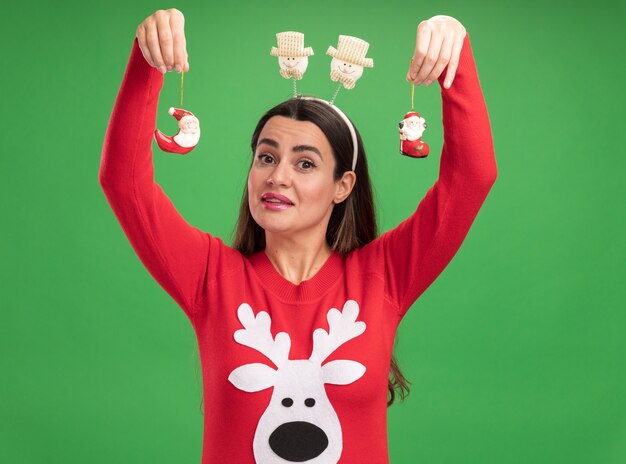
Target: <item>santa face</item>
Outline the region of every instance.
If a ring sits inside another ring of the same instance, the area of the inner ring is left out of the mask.
[[[308,66],[308,57],[289,57],[279,56],[279,63],[280,69],[288,69],[300,71],[301,73],[305,72]]]
[[[343,61],[333,58],[331,62],[331,70],[337,70],[343,75],[353,80],[358,80],[362,76],[364,67],[362,66]]]
[[[403,120],[404,126],[403,124],[402,131],[403,133],[408,140],[413,141],[421,138],[426,127],[424,119],[416,116],[412,116]]]
[[[179,127],[183,133],[188,134],[196,134],[199,130],[199,120],[194,116],[184,116],[179,122]]]
[[[185,115],[178,123],[180,130],[173,138],[176,143],[182,147],[195,147],[199,141],[200,135],[199,121],[194,115]]]

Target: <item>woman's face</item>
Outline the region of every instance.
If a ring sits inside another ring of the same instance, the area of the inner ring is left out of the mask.
[[[248,179],[248,198],[250,210],[253,218],[267,233],[275,233],[293,238],[306,238],[319,233],[325,236],[327,226],[334,204],[343,201],[349,194],[353,184],[350,180],[354,173],[347,173],[338,181],[332,179],[336,163],[330,144],[321,129],[312,122],[295,120],[281,116],[273,116],[266,124],[260,133]]]

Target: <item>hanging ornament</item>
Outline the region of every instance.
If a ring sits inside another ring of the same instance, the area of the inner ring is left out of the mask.
[[[429,146],[421,138],[423,133],[427,126],[424,118],[418,113],[414,111],[414,90],[415,86],[412,83],[412,98],[411,111],[405,114],[403,119],[399,124],[399,131],[401,143],[400,146],[400,154],[415,158],[424,158],[428,156],[429,152]]]
[[[166,152],[179,154],[183,155],[188,153],[194,149],[198,142],[200,137],[200,128],[199,121],[192,113],[181,108],[176,108],[172,107],[168,109],[168,113],[176,118],[178,122],[179,130],[175,136],[168,136],[164,134],[159,130],[155,128],[154,137],[160,149]],[[181,107],[183,106],[183,97],[184,71],[181,74]]]

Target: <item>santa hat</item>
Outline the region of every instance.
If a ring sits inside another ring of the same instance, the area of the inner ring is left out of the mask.
[[[424,119],[418,113],[414,111],[411,111],[407,113],[406,114],[403,119],[403,120],[407,119],[411,117],[416,117],[420,119]]]
[[[304,34],[299,32],[289,31],[276,34],[278,44],[278,48],[272,47],[270,54],[271,56],[288,57],[307,57],[313,55],[313,49],[310,47],[304,47]]]
[[[168,109],[168,113],[173,116],[179,121],[183,118],[187,116],[193,116],[193,113],[190,112],[183,109],[181,109],[172,107]]]
[[[331,46],[327,49],[327,54],[338,60],[365,67],[372,68],[373,66],[373,59],[365,57],[369,47],[369,43],[359,38],[350,36],[340,35],[338,41],[337,49]]]

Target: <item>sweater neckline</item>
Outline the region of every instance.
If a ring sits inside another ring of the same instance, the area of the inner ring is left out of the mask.
[[[311,300],[321,296],[326,293],[339,281],[338,277],[342,274],[344,267],[344,261],[342,256],[334,250],[322,266],[312,278],[303,281],[299,284],[295,284],[283,277],[274,266],[263,249],[249,257],[249,261],[263,286],[281,299],[291,301],[296,301]]]

